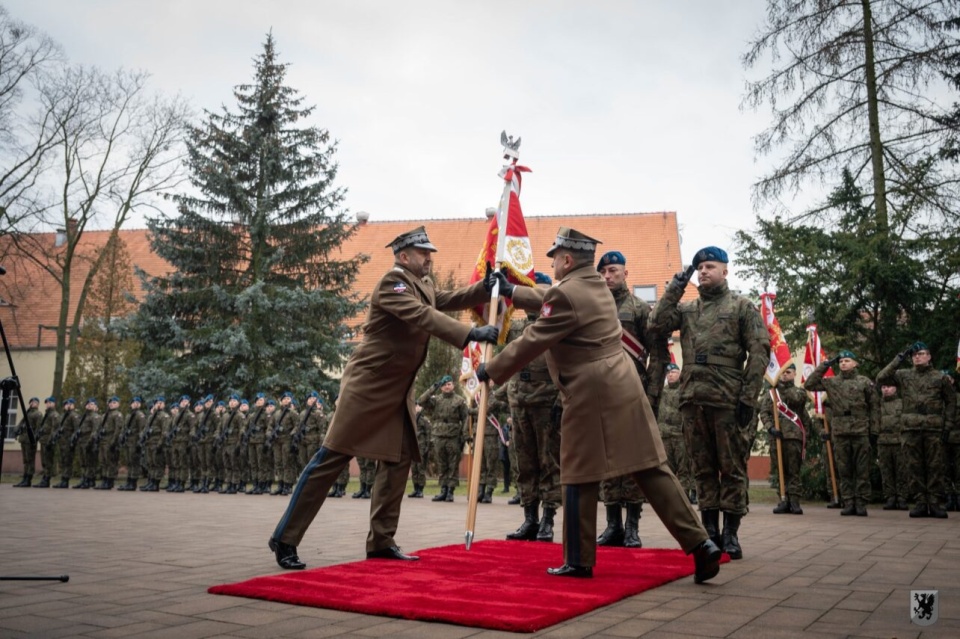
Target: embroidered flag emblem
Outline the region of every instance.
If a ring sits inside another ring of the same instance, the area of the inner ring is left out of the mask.
[[[398,282],[393,286],[393,290],[398,293],[402,293],[406,291],[407,289],[406,285],[402,282]]]
[[[541,317],[550,317],[552,313],[552,305],[548,304],[544,304],[541,309]]]

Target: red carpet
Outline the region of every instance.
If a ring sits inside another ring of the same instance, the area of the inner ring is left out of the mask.
[[[421,561],[370,560],[256,578],[243,582],[211,587],[208,592],[376,615],[518,632],[532,632],[694,573],[693,559],[679,550],[600,548],[593,579],[560,578],[546,575],[546,568],[562,564],[562,548],[560,544],[487,540],[474,543],[469,552],[460,544],[417,551]]]

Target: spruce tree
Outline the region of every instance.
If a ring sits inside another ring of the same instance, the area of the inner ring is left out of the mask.
[[[284,84],[287,65],[278,62],[274,39],[268,34],[261,54],[255,58],[254,82],[235,87],[236,110],[205,111],[203,123],[189,130],[187,165],[192,189],[175,197],[177,216],[152,218],[148,223],[153,250],[173,266],[172,273],[155,277],[140,273],[147,294],[131,327],[144,344],[143,358],[133,373],[140,392],[201,393],[305,391],[336,386],[324,371],[340,369],[349,351],[347,322],[364,306],[349,290],[364,256],[338,261],[340,245],[356,231],[342,206],[345,190],[334,185],[338,166],[333,158],[337,146],[325,129],[304,125],[313,112],[296,90]]]

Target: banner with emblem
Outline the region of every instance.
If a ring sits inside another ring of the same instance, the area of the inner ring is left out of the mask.
[[[770,336],[771,352],[770,361],[765,373],[765,378],[772,386],[776,386],[781,373],[792,361],[792,355],[789,347],[785,341],[778,321],[774,312],[774,301],[776,297],[775,293],[763,292],[761,296],[761,316]]]
[[[502,168],[498,175],[504,180],[504,190],[497,214],[491,218],[484,242],[470,279],[470,285],[484,279],[487,262],[493,266],[499,264],[501,270],[513,284],[534,287],[534,263],[532,247],[519,200],[523,172],[530,172],[529,168],[517,165],[515,160]],[[500,343],[504,343],[509,326],[509,317],[512,312],[512,301],[501,296],[502,311],[498,313],[500,333]],[[479,326],[485,324],[489,309],[488,303],[472,308],[472,316]]]
[[[802,385],[825,358],[820,341],[816,324],[811,324],[806,327],[807,335],[807,341],[804,358],[801,380]],[[815,392],[809,394],[812,399],[815,413],[819,415],[824,413],[823,400],[824,392]],[[832,369],[829,367],[823,377],[832,377],[834,374]]]
[[[469,399],[477,403],[480,384],[476,372],[482,357],[482,352],[478,342],[469,342],[463,351],[460,380],[464,388]]]

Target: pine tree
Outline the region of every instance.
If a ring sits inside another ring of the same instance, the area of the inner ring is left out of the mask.
[[[339,248],[355,231],[341,206],[346,191],[333,185],[338,168],[333,159],[337,146],[326,129],[302,125],[313,113],[296,90],[284,84],[287,65],[278,62],[273,35],[268,33],[262,53],[255,59],[254,82],[235,87],[236,111],[206,112],[203,123],[189,131],[187,164],[192,190],[174,196],[179,214],[148,221],[153,250],[173,266],[172,274],[152,277],[141,274],[147,295],[131,327],[144,343],[144,356],[133,377],[142,392],[277,392],[288,389],[300,392],[333,385],[324,370],[340,369],[349,351],[347,321],[364,306],[349,290],[364,256],[338,261]]]
[[[84,309],[82,327],[72,349],[64,386],[64,395],[80,398],[94,397],[104,400],[115,394],[121,395],[127,392],[126,369],[138,358],[139,343],[123,338],[118,328],[118,321],[135,311],[136,303],[130,296],[134,283],[127,247],[115,229],[102,250],[102,266],[93,279]]]

